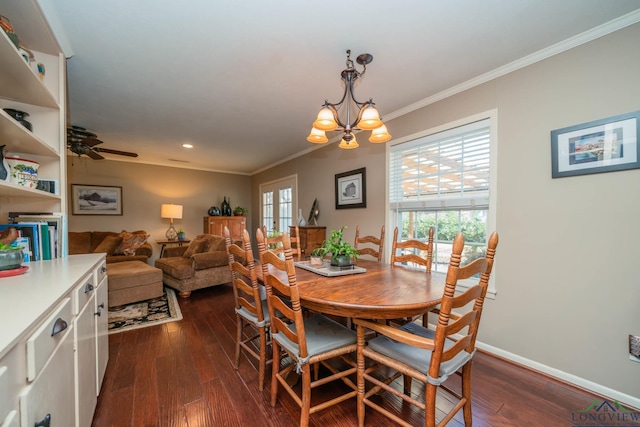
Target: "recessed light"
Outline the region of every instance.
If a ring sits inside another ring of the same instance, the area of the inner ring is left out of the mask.
[[[193,145],[191,144],[186,143],[181,145],[183,146],[181,147],[188,148],[193,148]]]

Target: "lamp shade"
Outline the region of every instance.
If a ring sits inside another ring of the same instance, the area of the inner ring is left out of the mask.
[[[360,129],[367,130],[372,130],[377,128],[381,126],[382,122],[379,116],[379,114],[375,107],[371,106],[365,108],[363,112],[360,120],[357,125]]]
[[[161,218],[182,219],[183,209],[183,205],[165,204],[161,204]]]
[[[370,142],[375,143],[381,143],[389,141],[391,139],[391,135],[389,134],[387,129],[385,125],[383,123],[383,125],[373,130],[369,139]]]
[[[314,143],[320,144],[328,142],[328,139],[325,133],[325,131],[313,127],[308,137],[307,136],[307,141]]]
[[[313,123],[313,127],[319,130],[328,131],[335,130],[338,126],[337,122],[336,122],[332,111],[327,107],[323,107],[318,114],[316,121]]]
[[[359,145],[355,137],[355,136],[349,141],[344,140],[346,139],[342,139],[339,145],[339,148],[346,149],[354,149],[358,147]]]

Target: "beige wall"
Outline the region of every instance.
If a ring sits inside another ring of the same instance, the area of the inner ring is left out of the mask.
[[[637,78],[640,67],[640,23],[390,121],[387,126],[395,139],[493,109],[498,111],[497,202],[497,229],[500,235],[495,272],[497,296],[486,304],[479,338],[485,348],[640,408],[640,364],[628,359],[628,333],[640,334],[640,264],[637,260],[640,231],[640,170],[634,170],[557,179],[551,179],[550,130],[561,128],[640,109],[640,86]],[[343,152],[334,144],[252,177],[253,224],[258,224],[258,184],[297,172],[300,204],[306,215],[315,196],[319,199],[321,214],[318,222],[329,230],[347,224],[350,240],[358,223],[368,232],[376,232],[385,220],[385,147],[369,144],[365,139],[357,150]],[[367,167],[367,209],[334,210],[334,174],[360,167]]]
[[[81,184],[121,186],[123,195],[123,216],[95,216],[71,215],[72,209],[69,205],[69,231],[85,231],[90,230],[113,231],[145,229],[151,236],[149,240],[154,247],[154,260],[159,254],[159,247],[154,241],[165,239],[165,233],[169,226],[169,219],[160,219],[160,206],[164,203],[171,203],[183,205],[183,218],[174,220],[174,226],[185,230],[189,239],[203,232],[203,218],[212,205],[220,206],[224,196],[230,198],[232,207],[240,205],[250,209],[250,176],[210,172],[107,160],[97,161],[85,158],[69,157],[67,161],[67,174],[70,192],[72,184]]]

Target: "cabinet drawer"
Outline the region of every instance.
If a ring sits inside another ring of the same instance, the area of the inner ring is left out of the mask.
[[[95,275],[96,275],[95,280],[95,284],[100,284],[102,281],[107,275],[106,261],[104,261],[96,268]]]
[[[95,293],[95,289],[97,282],[95,282],[94,275],[90,274],[83,278],[81,282],[74,290],[72,295],[73,301],[73,314],[76,315],[81,311],[86,304]]]
[[[66,335],[71,323],[72,318],[71,311],[71,298],[66,298],[31,336],[27,341],[26,351],[27,355],[27,381],[33,381],[36,377],[51,355],[54,350]]]
[[[60,343],[50,360],[44,367],[37,379],[28,386],[24,388],[19,398],[21,425],[31,427],[49,417],[51,426],[70,427],[75,426],[74,358],[72,325],[70,324],[69,333],[65,334]]]

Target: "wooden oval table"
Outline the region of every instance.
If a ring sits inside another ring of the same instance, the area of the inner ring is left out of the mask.
[[[374,319],[393,319],[423,314],[429,311],[440,303],[443,295],[446,275],[442,273],[427,274],[424,270],[398,266],[393,268],[389,265],[371,261],[359,260],[357,266],[367,269],[367,272],[333,277],[326,277],[296,266],[296,275],[302,305],[314,311],[344,317]],[[256,268],[260,282],[262,280],[262,270],[259,264]],[[284,273],[276,270],[276,275],[285,280]]]

